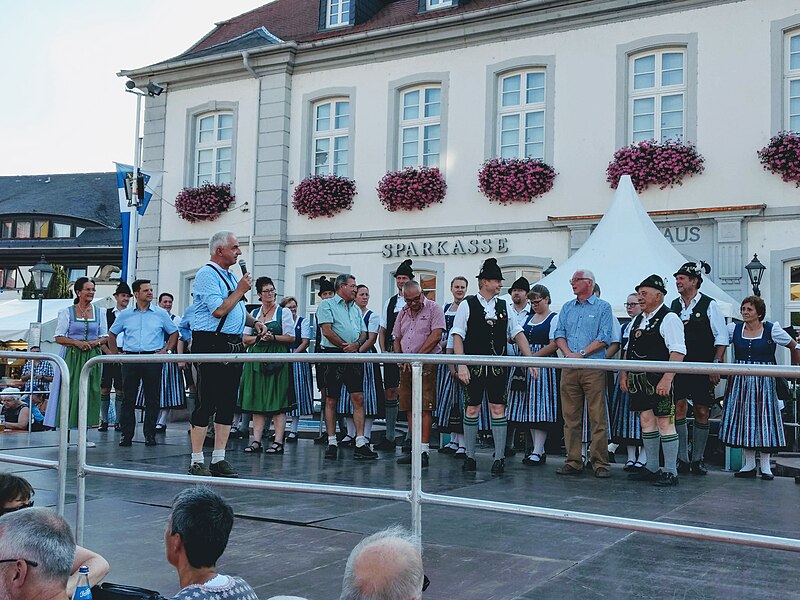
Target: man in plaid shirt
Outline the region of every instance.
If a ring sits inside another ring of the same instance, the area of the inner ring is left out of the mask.
[[[50,384],[53,380],[54,376],[54,370],[51,362],[47,360],[35,360],[26,362],[23,368],[21,379],[24,382],[28,382],[31,378],[31,367],[33,367],[33,376],[32,389],[45,392],[49,390]],[[40,347],[34,346],[30,348],[30,352],[41,352]],[[24,389],[31,389],[30,384],[26,383]]]

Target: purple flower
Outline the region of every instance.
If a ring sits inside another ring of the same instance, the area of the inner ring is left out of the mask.
[[[556,173],[551,166],[537,159],[526,158],[522,159],[515,158],[511,159],[495,158],[484,162],[478,174],[478,184],[480,189],[490,200],[506,204],[514,202],[532,202],[534,198],[540,197],[552,188]]]
[[[704,167],[704,158],[697,151],[695,145],[675,140],[669,140],[662,142],[647,140],[618,149],[614,154],[614,159],[607,168],[607,180],[615,190],[618,185],[620,177],[626,174],[630,175],[636,191],[641,192],[653,184],[659,185],[660,189],[681,185],[685,176],[703,173]]]
[[[441,203],[446,193],[447,185],[438,168],[422,166],[416,168],[408,167],[400,171],[390,172],[384,175],[376,189],[381,202],[391,213],[400,210],[421,210],[433,203]]]
[[[223,212],[228,210],[235,200],[235,196],[231,194],[231,184],[214,184],[206,182],[201,187],[185,188],[177,195],[175,202],[176,213],[187,222],[210,221],[216,220]]]
[[[756,152],[764,169],[780,176],[783,181],[789,183],[794,182],[796,187],[800,187],[800,134],[788,131],[783,131],[771,138],[767,146]]]
[[[293,196],[293,206],[299,214],[305,215],[312,219],[319,217],[331,217],[342,211],[351,209],[356,191],[356,186],[354,181],[347,178],[332,174],[330,175],[314,175],[306,178],[295,188]]]

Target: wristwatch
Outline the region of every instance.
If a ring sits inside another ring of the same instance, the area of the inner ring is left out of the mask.
[[[583,349],[582,348],[579,352],[579,354],[583,357],[587,356],[586,355],[586,351]]]

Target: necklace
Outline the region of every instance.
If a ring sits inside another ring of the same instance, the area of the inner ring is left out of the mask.
[[[82,319],[86,320],[88,314],[92,308],[92,306],[90,303],[85,309],[81,309],[79,304],[75,306],[76,314],[82,318]]]

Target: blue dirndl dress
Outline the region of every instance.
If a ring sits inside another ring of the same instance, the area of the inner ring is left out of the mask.
[[[385,397],[379,365],[375,363],[364,363],[363,386],[364,410],[366,418],[383,418],[385,414]],[[337,411],[339,415],[348,416],[353,415],[353,406],[346,386],[342,386]],[[374,311],[368,310],[363,317],[367,328]],[[378,352],[374,347],[368,352],[375,353]]]
[[[439,365],[437,372],[437,409],[433,416],[437,419],[438,431],[445,433],[463,433],[464,388],[451,373],[448,365]],[[455,312],[450,310],[452,303],[448,303],[444,308],[446,329],[443,335],[443,341],[447,341],[454,322]]]
[[[641,426],[638,413],[630,410],[630,394],[620,391],[619,373],[615,373],[615,383],[612,398],[612,417],[610,425],[612,440],[616,444],[642,445],[641,434]],[[628,334],[632,321],[622,326],[621,347],[624,348],[628,340]]]
[[[310,363],[292,363],[292,379],[295,397],[297,404],[296,408],[286,414],[296,417],[313,414],[313,395],[311,369]],[[291,348],[291,352],[295,352],[297,347],[302,343],[302,330],[304,327],[305,318],[299,315],[295,321],[295,343]]]
[[[159,409],[177,409],[186,407],[186,400],[183,374],[178,366],[178,363],[164,363],[162,367],[162,373],[160,389],[160,398]],[[137,394],[135,406],[137,409],[144,410],[145,406],[144,391],[141,382]],[[180,323],[180,318],[175,315],[170,315],[171,319],[176,326]]]

